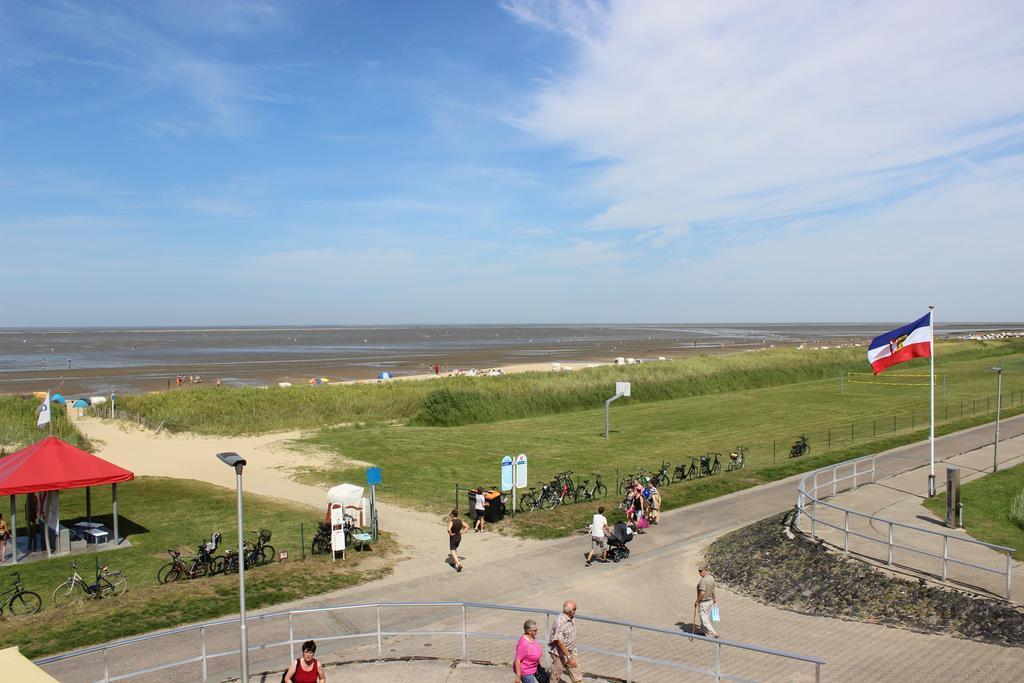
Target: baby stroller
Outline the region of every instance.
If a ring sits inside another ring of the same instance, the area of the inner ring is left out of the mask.
[[[625,523],[619,522],[614,525],[607,540],[609,547],[608,558],[614,562],[618,562],[623,559],[628,558],[630,552],[627,544],[632,540],[633,532]]]

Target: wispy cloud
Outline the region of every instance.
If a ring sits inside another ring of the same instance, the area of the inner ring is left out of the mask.
[[[566,145],[578,155],[607,165],[590,189],[608,203],[592,220],[593,228],[642,230],[646,235],[699,239],[706,224],[769,222],[868,208],[878,203],[901,201],[929,187],[963,181],[998,157],[1024,153],[1024,89],[1018,84],[1024,70],[1024,11],[1018,3],[990,2],[977,6],[877,2],[793,6],[751,1],[735,3],[617,2],[505,2],[505,6],[516,18],[568,36],[577,43],[576,62],[540,88],[521,126],[549,142]]]

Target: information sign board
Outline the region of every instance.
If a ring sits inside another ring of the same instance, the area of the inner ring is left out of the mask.
[[[367,469],[367,481],[368,485],[381,485],[382,481],[382,472],[380,467],[371,467]]]
[[[513,489],[513,457],[506,455],[501,459],[501,490],[505,491]]]
[[[515,462],[516,488],[521,489],[526,488],[528,480],[527,469],[528,458],[525,453],[521,453],[516,457]]]

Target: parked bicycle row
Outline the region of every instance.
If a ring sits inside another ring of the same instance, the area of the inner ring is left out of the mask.
[[[234,549],[228,549],[224,555],[215,555],[221,539],[220,532],[213,532],[210,542],[197,545],[197,550],[194,556],[182,558],[180,550],[168,549],[171,561],[161,567],[157,574],[158,582],[162,584],[222,574],[239,572],[239,552]],[[256,537],[256,541],[246,541],[243,548],[245,569],[273,562],[276,554],[274,547],[269,544],[272,534],[268,528],[250,532]]]
[[[574,478],[574,471],[558,472],[549,482],[539,482],[520,495],[518,509],[522,511],[532,511],[540,508],[549,510],[568,503],[577,503],[606,498],[609,491],[600,473],[594,473],[590,479]],[[717,475],[722,469],[722,453],[710,452],[705,455],[692,457],[689,463],[681,463],[673,468],[671,463],[664,461],[657,472],[649,472],[642,468],[621,478],[617,491],[625,491],[637,480],[643,485],[650,483],[657,487],[691,479]],[[735,452],[729,454],[726,472],[744,468],[747,449],[740,445]]]

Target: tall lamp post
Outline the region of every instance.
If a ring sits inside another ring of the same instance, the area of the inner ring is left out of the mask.
[[[997,404],[996,411],[995,434],[993,465],[993,473],[997,472],[998,462],[998,451],[1000,422],[1001,402],[1001,380],[1003,367],[996,367],[991,369],[997,373]]]
[[[242,498],[242,476],[243,468],[246,464],[246,460],[234,452],[217,453],[217,458],[230,467],[234,468],[236,475],[237,501],[238,546],[238,563],[240,596],[239,600],[240,610],[240,680],[246,683],[248,682],[248,656],[246,622],[245,564]]]

